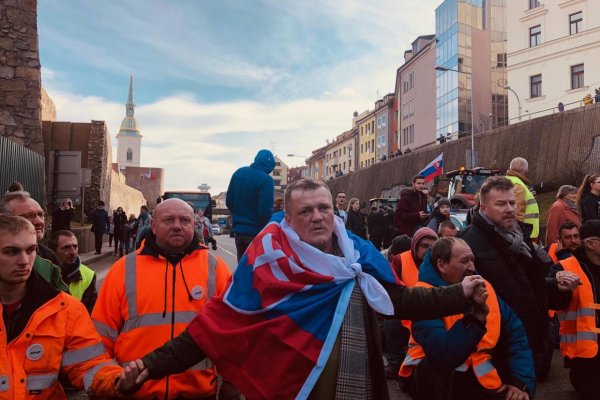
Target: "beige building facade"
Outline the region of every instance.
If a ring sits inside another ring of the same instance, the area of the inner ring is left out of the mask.
[[[273,171],[269,174],[273,177],[275,190],[278,191],[285,190],[287,184],[288,166],[280,158],[276,156],[275,159],[275,167]]]
[[[340,173],[343,174],[356,170],[356,149],[357,131],[356,129],[352,129],[341,134],[336,137],[335,141],[329,144],[326,149],[325,158],[325,179],[329,179],[338,176]]]
[[[435,35],[419,36],[412,44],[412,50],[405,52],[405,63],[397,70],[396,85],[396,91],[399,105],[397,141],[402,152],[408,149],[413,150],[436,143],[436,121],[433,117],[436,112],[435,98],[436,94],[436,80],[435,67],[436,63],[435,40]]]
[[[600,20],[600,1],[596,0],[531,1],[509,2],[507,7],[508,57],[508,85],[512,92],[509,96],[509,115],[511,123],[519,122],[519,118],[534,118],[559,111],[559,103],[563,104],[565,109],[582,106],[582,98],[588,94],[595,95],[595,89],[600,87]]]

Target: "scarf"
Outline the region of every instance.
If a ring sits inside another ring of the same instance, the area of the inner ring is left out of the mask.
[[[378,312],[389,315],[393,314],[393,304],[378,280],[394,282],[393,274],[385,258],[369,243],[346,231],[342,219],[335,218],[334,232],[343,257],[325,253],[302,241],[287,222],[271,222],[255,238],[242,258],[224,294],[212,299],[191,323],[188,328],[189,333],[218,368],[225,379],[233,383],[248,399],[264,398],[307,399],[327,362],[345,316],[355,283],[359,285],[367,304]],[[273,368],[274,359],[277,367]]]
[[[531,251],[525,242],[523,234],[517,222],[511,230],[505,230],[499,227],[495,224],[480,210],[479,213],[488,225],[493,226],[494,230],[503,240],[508,246],[510,252],[516,255],[522,254],[531,260],[532,256]]]

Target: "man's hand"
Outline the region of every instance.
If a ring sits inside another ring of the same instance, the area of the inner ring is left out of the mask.
[[[123,395],[130,395],[136,392],[148,378],[148,372],[143,363],[139,358],[138,360],[132,361],[127,365],[125,367],[116,384],[116,392]]]
[[[580,280],[579,276],[571,272],[567,271],[559,271],[556,275],[558,286],[559,291],[573,291],[580,284]]]
[[[484,281],[482,277],[478,275],[472,275],[464,278],[462,282],[463,291],[466,298],[471,298],[473,295],[477,287],[482,286],[485,290],[485,285]]]
[[[475,290],[471,299],[473,308],[472,315],[480,321],[484,323],[489,312],[489,308],[486,302],[488,295],[487,290],[485,286],[477,286]]]
[[[520,390],[514,386],[510,385],[504,385],[499,389],[498,389],[497,393],[505,393],[505,400],[527,400],[529,399],[529,395],[525,392]]]

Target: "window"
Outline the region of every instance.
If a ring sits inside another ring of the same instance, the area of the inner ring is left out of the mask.
[[[349,160],[348,163],[348,168],[351,168],[352,166],[352,160]]]
[[[577,65],[571,66],[571,89],[575,89],[584,87],[584,64],[581,64]]]
[[[539,6],[540,5],[539,0],[529,0],[529,9],[533,9]]]
[[[360,151],[361,154],[364,153],[364,149],[363,144],[361,144]]]
[[[132,161],[133,159],[133,153],[131,148],[130,147],[127,151],[126,158],[127,161]]]
[[[530,98],[542,97],[542,76],[541,74],[539,75],[531,76],[530,79]]]
[[[530,47],[533,47],[538,45],[541,44],[541,25],[536,25],[538,26],[531,27],[529,30]]]
[[[573,35],[578,33],[581,32],[582,28],[582,19],[583,21],[582,13],[580,10],[579,12],[572,14],[569,16],[570,28],[570,35]]]

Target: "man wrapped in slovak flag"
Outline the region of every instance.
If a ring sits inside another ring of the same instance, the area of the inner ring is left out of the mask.
[[[331,193],[324,183],[301,180],[290,185],[285,196],[286,212],[284,221],[269,223],[254,240],[241,260],[223,296],[214,298],[190,324],[185,332],[167,344],[128,366],[121,380],[140,383],[147,379],[156,379],[185,370],[207,357],[217,366],[219,373],[249,399],[388,399],[375,312],[390,316],[409,318],[430,318],[464,312],[468,305],[468,298],[475,294],[482,296],[483,280],[479,277],[471,277],[462,283],[445,288],[406,288],[395,284],[391,268],[383,256],[369,243],[346,231],[342,219],[334,216]],[[238,398],[233,389],[231,398]]]

